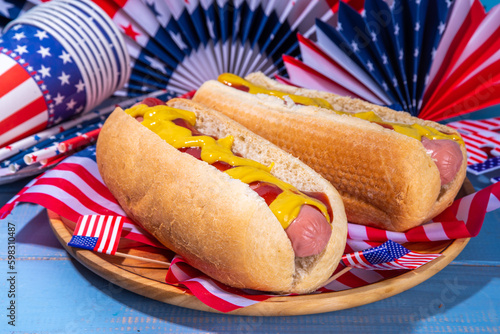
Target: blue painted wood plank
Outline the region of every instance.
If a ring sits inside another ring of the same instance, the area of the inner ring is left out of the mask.
[[[18,266],[16,331],[26,333],[55,333],[109,331],[125,333],[155,333],[162,332],[183,333],[206,332],[228,333],[245,332],[268,333],[300,333],[306,328],[308,332],[327,333],[337,331],[345,333],[374,333],[382,330],[389,333],[472,332],[497,332],[500,328],[499,316],[500,294],[500,267],[488,267],[449,266],[437,275],[417,287],[393,297],[371,304],[352,309],[322,314],[291,317],[246,317],[215,314],[181,308],[144,298],[114,285],[94,274],[73,260],[61,259],[53,260],[20,260]],[[2,297],[0,309],[6,310],[6,300]],[[5,281],[1,280],[0,291],[6,291]],[[9,330],[4,321],[0,329]]]

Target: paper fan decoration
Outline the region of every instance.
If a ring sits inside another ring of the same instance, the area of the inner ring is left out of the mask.
[[[500,102],[500,6],[493,7],[487,14],[479,0],[366,0],[360,13],[344,3],[340,2],[335,24],[316,20],[315,40],[299,34],[300,57],[283,56],[288,77],[281,77],[282,81],[299,86],[330,91],[342,95],[347,95],[408,112],[415,116],[437,121],[478,110]]]
[[[227,72],[244,75],[254,71],[261,71],[269,75],[284,73],[282,54],[298,55],[299,51],[296,33],[311,36],[314,31],[315,20],[333,23],[333,9],[338,1],[315,0],[279,1],[237,1],[217,0],[164,1],[160,0],[126,1],[94,0],[112,19],[123,32],[132,60],[132,74],[129,82],[119,94],[128,95],[142,94],[159,89],[166,89],[182,94],[198,88],[204,81],[216,78],[220,73]]]
[[[204,81],[216,78],[222,72],[231,72],[242,76],[255,71],[261,71],[270,76],[277,74],[286,74],[282,55],[298,56],[300,52],[296,34],[313,38],[316,20],[330,24],[334,24],[334,13],[338,8],[339,0],[251,0],[189,0],[184,1],[144,0],[91,0],[103,9],[122,33],[127,45],[132,64],[132,74],[125,87],[115,94],[126,96],[138,96],[162,89],[182,94],[198,88]],[[9,0],[0,0],[0,26],[5,25],[31,8],[46,1],[36,0],[21,1]],[[362,0],[343,0],[354,8],[362,9]]]

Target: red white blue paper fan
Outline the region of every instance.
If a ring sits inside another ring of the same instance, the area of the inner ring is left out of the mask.
[[[284,56],[288,77],[282,80],[294,85],[330,91],[342,95],[348,95],[408,112],[422,118],[438,121],[471,112],[500,103],[500,6],[493,7],[487,14],[479,0],[365,0],[364,9],[360,12],[341,2],[334,24],[317,20],[315,38],[299,36],[301,55],[297,57]]]
[[[122,33],[127,46],[132,65],[132,73],[124,88],[116,92],[117,95],[136,96],[162,89],[182,94],[197,88],[205,81],[216,78],[220,73],[231,72],[242,76],[255,71],[261,71],[268,75],[285,74],[285,70],[282,55],[298,56],[300,53],[297,34],[313,38],[316,20],[330,24],[334,24],[334,13],[338,8],[339,0],[195,0],[183,1],[145,0],[91,0],[97,5],[102,8]],[[0,25],[18,17],[32,7],[49,1],[34,0],[22,1],[0,0]],[[342,0],[361,10],[362,0]]]
[[[315,20],[333,23],[333,13],[332,6],[339,1],[316,0],[278,1],[206,0],[172,1],[152,0],[130,1],[93,0],[103,8],[125,35],[133,65],[131,78],[124,90],[118,93],[125,95],[141,94],[158,89],[165,89],[182,94],[198,88],[205,81],[216,78],[220,73],[229,72],[244,75],[254,71],[262,71],[268,75],[283,74],[285,70],[282,58],[283,54],[299,55],[299,50],[296,35],[300,33],[309,36],[313,36]]]

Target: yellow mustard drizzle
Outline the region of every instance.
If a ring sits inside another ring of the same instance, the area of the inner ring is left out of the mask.
[[[306,204],[313,206],[320,210],[330,223],[330,218],[326,206],[320,201],[305,195],[289,184],[275,177],[270,173],[272,166],[266,166],[253,160],[235,156],[231,150],[234,138],[230,136],[216,140],[209,136],[193,136],[190,130],[177,125],[173,121],[177,119],[183,119],[194,127],[196,120],[196,116],[193,112],[169,107],[164,105],[149,107],[144,104],[139,104],[125,111],[134,118],[143,117],[142,124],[157,134],[164,140],[175,148],[201,147],[201,159],[211,165],[217,161],[225,162],[234,167],[223,171],[231,177],[247,184],[258,181],[270,183],[279,187],[282,191],[270,205],[270,208],[285,230],[298,215],[302,206]]]
[[[432,140],[439,139],[446,139],[453,140],[462,145],[464,145],[463,139],[459,135],[443,133],[429,126],[424,126],[417,124],[404,124],[388,122],[384,121],[372,111],[367,112],[351,113],[334,110],[328,101],[320,98],[312,98],[285,93],[279,91],[271,90],[255,85],[241,77],[230,73],[223,73],[218,77],[218,81],[229,86],[246,86],[251,94],[265,94],[274,96],[283,99],[286,95],[293,101],[298,104],[316,106],[322,107],[333,111],[338,114],[348,115],[372,122],[388,125],[392,127],[394,131],[421,141],[422,135]]]

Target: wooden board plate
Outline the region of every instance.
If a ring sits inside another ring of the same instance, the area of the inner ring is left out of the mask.
[[[268,300],[228,313],[238,315],[267,316],[279,316],[313,314],[341,310],[367,304],[393,296],[409,289],[421,283],[436,274],[450,263],[465,247],[469,239],[459,239],[448,241],[408,244],[404,245],[413,250],[430,253],[440,253],[444,255],[419,268],[389,279],[362,287],[336,292],[295,296],[281,296],[273,297]],[[50,224],[56,236],[67,252],[89,269],[107,280],[123,288],[149,298],[170,304],[198,310],[218,313],[218,312],[199,301],[196,297],[188,293],[185,289],[167,284],[164,281],[167,270],[164,266],[129,258],[122,258],[66,246],[72,235],[72,230],[75,224],[49,211]],[[147,257],[162,261],[169,261],[170,253],[161,254],[148,247],[142,247],[133,249],[119,250],[133,255]],[[471,193],[475,190],[467,179],[458,197]]]

